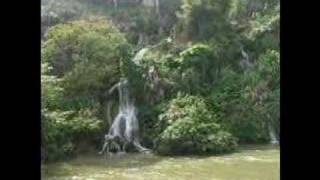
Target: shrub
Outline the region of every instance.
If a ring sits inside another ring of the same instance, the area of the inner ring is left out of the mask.
[[[55,75],[61,79],[61,84],[64,88],[64,100],[69,102],[67,106],[73,105],[78,108],[80,104],[84,104],[84,107],[91,107],[104,97],[106,91],[118,81],[121,75],[121,71],[120,62],[130,54],[130,47],[121,33],[108,21],[102,18],[95,18],[87,21],[82,20],[58,25],[51,28],[48,33],[47,38],[42,49],[42,61],[47,63],[53,68],[49,75]]]
[[[102,121],[105,117],[101,116],[105,109],[103,105],[106,100],[105,92],[118,81],[121,73],[120,67],[121,61],[129,56],[130,48],[123,35],[108,21],[104,19],[94,19],[86,21],[76,21],[64,24],[60,24],[53,27],[49,30],[46,40],[42,48],[42,75],[41,79],[42,87],[42,116],[43,130],[42,128],[44,146],[47,160],[53,160],[74,155],[78,148],[80,142],[87,141],[93,145],[97,139],[97,135],[102,133],[101,131],[103,126]]]
[[[69,157],[74,155],[77,149],[77,145],[81,142],[79,138],[87,136],[95,137],[101,129],[101,120],[100,120],[93,116],[92,112],[89,110],[83,110],[78,112],[70,111],[63,111],[59,110],[55,111],[49,111],[44,108],[42,112],[43,140],[42,145],[45,151],[45,159],[50,161]]]
[[[47,35],[47,39],[43,46],[42,53],[42,60],[49,63],[53,67],[52,73],[56,75],[63,75],[72,69],[73,65],[80,63],[103,63],[107,64],[118,63],[119,58],[117,49],[127,44],[124,37],[110,22],[103,18],[94,18],[90,20],[83,20],[75,21],[64,24],[60,24],[55,26],[50,29]]]
[[[232,151],[236,146],[236,139],[229,133],[222,129],[220,125],[217,122],[217,116],[208,110],[204,100],[198,97],[186,95],[185,97],[179,94],[177,98],[171,100],[163,114],[159,114],[160,123],[158,126],[161,132],[158,138],[158,151],[165,154],[172,153],[222,153]]]
[[[211,106],[210,107],[218,110],[221,116],[220,123],[225,127],[242,142],[265,142],[269,140],[269,131],[268,126],[270,123],[279,134],[280,118],[280,110],[279,106],[280,98],[280,83],[279,54],[273,50],[268,50],[263,54],[261,55],[251,71],[244,73],[237,73],[227,68],[222,71],[222,77],[216,85],[216,88],[212,89],[210,97],[208,98]]]

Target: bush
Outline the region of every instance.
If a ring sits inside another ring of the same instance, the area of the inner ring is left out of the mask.
[[[44,145],[48,160],[54,160],[73,155],[78,149],[79,142],[87,141],[93,145],[97,139],[97,135],[102,133],[103,121],[106,117],[102,115],[105,111],[104,104],[107,98],[116,99],[116,97],[106,97],[105,92],[118,81],[121,75],[121,71],[120,62],[130,56],[130,48],[123,35],[109,22],[104,19],[99,18],[86,21],[76,21],[65,24],[60,24],[53,27],[49,30],[46,40],[42,49],[42,108],[43,112],[42,116]]]
[[[121,75],[121,71],[120,62],[128,57],[131,51],[129,45],[122,34],[108,21],[102,18],[96,18],[86,21],[83,20],[71,22],[66,24],[60,24],[51,28],[48,33],[47,38],[42,49],[42,61],[48,63],[52,68],[51,75],[55,75],[59,78],[61,78],[61,84],[64,88],[64,100],[68,102],[68,107],[72,106],[80,108],[83,107],[91,107],[104,97],[105,100],[105,92],[116,83],[117,83]]]
[[[249,79],[248,75],[243,75],[236,73],[229,69],[225,69],[222,73],[223,78],[216,84],[217,88],[213,89],[209,98],[208,98],[211,106],[219,110],[221,116],[220,121],[221,125],[228,129],[232,134],[238,138],[240,142],[263,142],[268,140],[268,132],[262,115],[259,110],[259,108],[255,103],[255,99],[251,98],[255,90],[251,88],[256,86],[247,80]]]
[[[267,50],[264,54],[263,53],[255,64],[253,69],[246,73],[237,73],[227,68],[222,71],[222,77],[211,92],[209,99],[210,107],[217,109],[221,117],[219,122],[242,142],[248,142],[252,143],[259,142],[265,142],[269,140],[269,130],[268,125],[272,125],[278,134],[279,133],[280,121],[280,109],[279,105],[280,99],[280,74],[279,55],[277,51],[271,50]]]
[[[231,30],[228,21],[225,20],[228,19],[228,15],[230,7],[230,0],[198,0],[194,1],[188,0],[184,0],[179,13],[180,23],[181,28],[183,33],[187,34],[187,36],[195,40],[205,40],[214,36],[219,37],[224,35]]]
[[[42,110],[41,115],[42,127],[41,131],[42,135],[42,160],[55,160],[63,158],[72,157],[78,149],[78,144],[83,141],[83,137],[91,137],[86,139],[94,140],[96,138],[97,134],[101,132],[101,120],[95,117],[96,112],[92,109],[82,109],[78,111],[74,110],[67,111],[64,107],[65,103],[63,97],[64,90],[61,86],[61,80],[55,76],[49,75],[51,68],[47,63],[43,63],[42,66],[41,82],[42,88]]]
[[[54,109],[60,106],[62,99],[63,89],[61,86],[61,79],[60,79],[55,76],[49,75],[48,74],[52,68],[47,64],[49,63],[42,63],[41,66],[41,102],[42,108]]]
[[[214,49],[204,44],[196,44],[181,52],[179,56],[178,61],[180,64],[179,69],[182,76],[181,81],[184,86],[183,89],[188,89],[192,92],[200,92],[214,81],[219,71],[220,63],[216,56]]]
[[[163,154],[174,153],[222,153],[232,151],[236,146],[236,139],[229,133],[222,129],[220,125],[217,122],[218,120],[216,115],[208,110],[204,100],[198,97],[192,96],[183,96],[179,94],[177,98],[171,100],[164,112],[159,115],[160,122],[158,126],[160,133],[157,140],[158,151]]]
[[[180,49],[181,47],[176,47],[174,43],[167,43],[171,50],[172,51],[178,51],[169,53],[166,51],[158,49],[153,49],[148,52],[142,62],[144,66],[152,65],[156,66],[160,74],[163,81],[166,86],[170,86],[170,91],[173,92],[181,91],[187,93],[194,94],[201,94],[205,93],[206,89],[211,86],[213,82],[217,79],[222,63],[222,61],[218,58],[218,53],[215,47],[205,44],[199,43],[192,45],[188,48]]]
[[[42,60],[49,63],[53,67],[52,73],[59,76],[63,75],[72,69],[76,63],[77,64],[88,65],[88,62],[101,65],[112,64],[119,64],[119,59],[118,48],[127,45],[127,43],[123,35],[108,21],[102,18],[93,18],[93,19],[84,21],[84,20],[70,22],[70,23],[56,25],[50,29],[47,35],[47,39],[42,50]]]
[[[63,158],[72,157],[75,153],[77,149],[77,145],[82,141],[85,136],[93,138],[97,136],[97,132],[101,131],[101,120],[95,118],[90,110],[83,110],[78,112],[70,111],[59,111],[61,110],[53,111],[49,111],[45,109],[42,112],[43,118],[42,116],[43,135],[42,133],[43,138],[42,147],[44,147],[45,159],[50,161],[59,159]]]

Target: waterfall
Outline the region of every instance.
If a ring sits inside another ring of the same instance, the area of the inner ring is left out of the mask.
[[[275,131],[271,124],[269,122],[269,130],[270,142],[271,144],[278,145],[279,143],[279,142],[275,133]]]
[[[125,144],[130,143],[131,143],[136,147],[138,151],[143,152],[148,151],[150,150],[144,147],[140,144],[139,129],[139,122],[137,116],[136,107],[135,107],[133,99],[130,97],[129,84],[128,80],[125,78],[121,78],[119,83],[118,83],[112,87],[109,91],[110,95],[116,88],[118,89],[119,97],[119,111],[112,124],[108,133],[108,134],[121,139]]]
[[[244,49],[243,45],[240,43],[240,49],[242,57],[241,62],[240,60],[240,65],[244,70],[248,70],[248,69],[252,68],[253,65],[251,64],[249,55],[248,54]]]
[[[108,138],[117,138],[121,140],[125,147],[127,143],[132,143],[138,151],[150,153],[151,151],[140,144],[139,125],[139,121],[137,117],[137,112],[136,108],[134,104],[134,100],[130,93],[130,84],[127,78],[122,77],[118,83],[111,87],[107,94],[111,95],[116,89],[118,89],[119,101],[119,108],[118,113],[112,123],[111,120],[110,110],[111,108],[111,101],[107,105],[107,115],[110,125],[111,125],[108,134],[107,133]],[[159,74],[155,67],[152,66],[147,68],[149,70],[146,73],[148,81],[151,82],[151,90],[153,93],[151,94],[152,98],[148,99],[152,102],[156,101],[164,95],[164,91],[161,86]],[[141,66],[141,61],[146,53],[151,49],[159,46],[164,42],[151,46],[143,48],[137,52],[132,60],[137,66]],[[103,150],[106,148],[106,141]],[[164,41],[166,42],[171,39]]]

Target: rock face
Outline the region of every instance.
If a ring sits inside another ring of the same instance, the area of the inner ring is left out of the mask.
[[[140,4],[144,6],[154,7],[156,9],[156,13],[159,14],[159,1],[161,0],[107,0],[107,2],[106,3],[110,5],[111,4],[113,5],[115,9],[117,9],[120,3],[121,5],[121,3],[128,4]]]
[[[159,6],[160,2],[159,1],[161,0],[142,0],[142,4],[146,6],[154,7],[156,9],[156,13],[159,14]]]
[[[142,0],[142,4],[146,6],[154,6],[155,4],[155,0]]]

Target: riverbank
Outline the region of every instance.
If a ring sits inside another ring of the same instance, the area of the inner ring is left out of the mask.
[[[264,145],[248,145],[241,146],[237,152],[219,156],[187,156],[173,157],[175,156],[166,157],[154,155],[132,154],[128,154],[120,156],[114,156],[108,159],[104,159],[97,155],[91,155],[79,156],[78,158],[65,162],[51,163],[43,167],[43,179],[52,180],[60,180],[68,179],[87,180],[92,179],[96,180],[115,179],[119,180],[134,179],[149,179],[153,180],[172,179],[178,180],[189,179],[205,179],[230,180],[234,179],[241,180],[273,180],[280,179],[280,150],[278,146]]]

